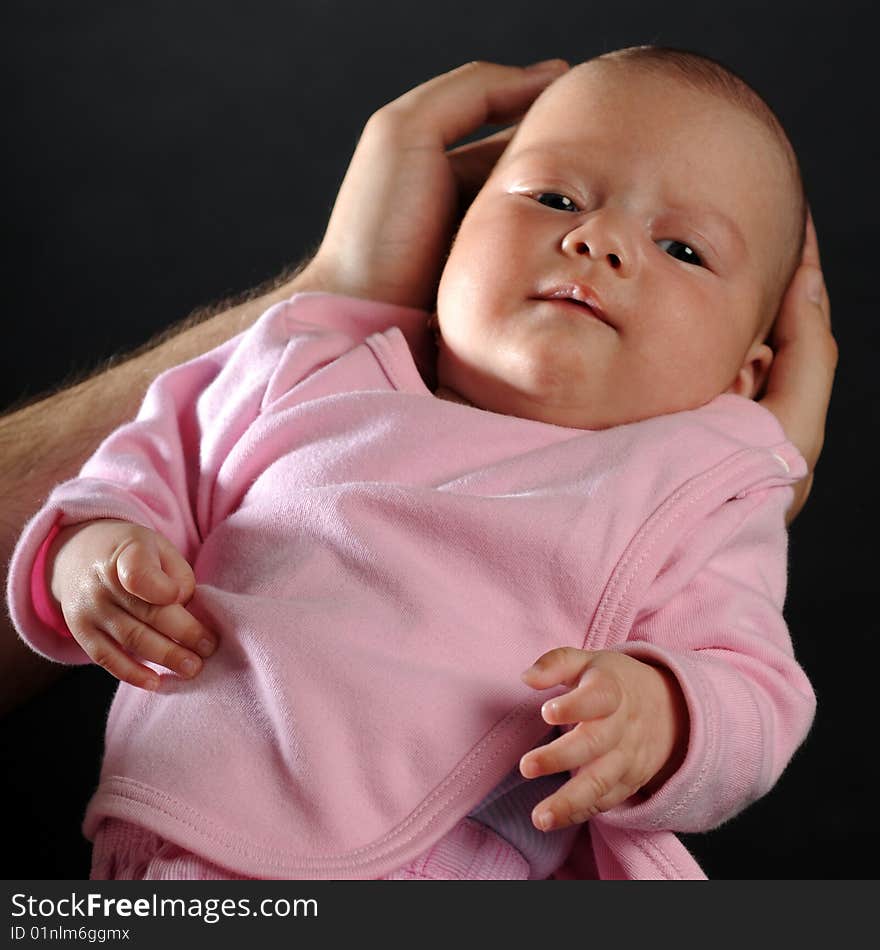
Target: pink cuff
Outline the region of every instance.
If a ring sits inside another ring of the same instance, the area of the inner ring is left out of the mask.
[[[31,600],[35,611],[39,619],[46,625],[65,638],[72,638],[72,635],[46,584],[46,564],[49,548],[60,531],[60,522],[56,521],[40,548],[34,563],[30,581]]]

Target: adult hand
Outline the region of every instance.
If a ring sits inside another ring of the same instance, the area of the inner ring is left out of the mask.
[[[569,67],[563,60],[551,60],[524,68],[481,62],[469,63],[424,83],[376,111],[367,122],[342,183],[321,246],[299,280],[299,285],[424,309],[432,309],[437,284],[460,211],[460,202],[473,196],[513,134],[513,127],[448,152],[451,145],[485,125],[501,125],[518,121],[541,91]]]
[[[811,214],[808,218],[805,244],[801,263],[785,295],[770,341],[775,355],[761,404],[776,415],[791,442],[798,448],[807,463],[809,473],[795,487],[795,496],[787,514],[789,524],[801,510],[811,490],[815,468],[823,446],[826,419],[838,354],[837,347],[831,331],[829,299],[822,275],[816,232]]]
[[[564,61],[553,61],[524,69],[474,62],[423,84],[377,112],[367,124],[338,195],[327,231],[315,259],[292,275],[285,275],[239,301],[208,308],[130,357],[86,381],[0,419],[0,498],[0,561],[7,563],[22,526],[57,482],[73,475],[107,432],[133,416],[148,384],[162,371],[202,353],[246,329],[268,307],[300,291],[323,290],[431,309],[436,285],[457,215],[459,194],[473,196],[511,136],[511,129],[447,153],[447,146],[487,124],[513,123],[552,80],[568,68]],[[58,676],[65,667],[39,658],[20,641],[8,618],[0,615],[0,714]]]

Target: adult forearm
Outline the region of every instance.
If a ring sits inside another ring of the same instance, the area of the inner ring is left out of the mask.
[[[135,414],[150,382],[162,371],[209,350],[247,328],[268,307],[300,290],[319,289],[303,266],[246,295],[246,299],[199,311],[134,353],[112,361],[108,367],[85,380],[0,418],[0,559],[7,566],[20,531],[56,483],[73,476],[105,436]],[[4,610],[0,615],[0,716],[58,677],[66,668],[41,660],[19,640]]]

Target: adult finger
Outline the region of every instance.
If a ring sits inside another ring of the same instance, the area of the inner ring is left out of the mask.
[[[379,110],[375,115],[403,120],[402,125],[411,144],[448,146],[487,124],[505,124],[522,115],[543,89],[570,68],[564,60],[554,59],[524,67],[510,66],[480,61],[470,62],[421,84]]]
[[[786,294],[774,328],[772,343],[775,355],[762,404],[777,416],[787,436],[798,448],[812,472],[823,446],[826,419],[838,357],[837,346],[830,330],[830,306],[820,271],[805,263],[799,269]]]
[[[819,247],[812,215],[809,214],[801,263],[784,297],[771,340],[775,355],[762,404],[777,416],[791,442],[798,448],[807,463],[809,474],[795,486],[794,500],[787,513],[787,520],[791,522],[803,506],[812,486],[814,469],[823,448],[826,420],[838,357],[838,348],[831,331],[830,302],[820,267]]]
[[[459,191],[462,198],[469,203],[480,189],[515,133],[517,126],[511,126],[472,142],[452,149],[447,154],[454,175],[459,185]]]
[[[802,253],[801,262],[820,269],[821,271],[821,264],[817,233],[811,210],[808,209],[806,225],[804,246]]]

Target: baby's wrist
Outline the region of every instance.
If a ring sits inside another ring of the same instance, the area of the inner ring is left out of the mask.
[[[68,544],[84,529],[95,522],[85,522],[79,524],[62,527],[56,525],[46,543],[45,576],[48,581],[48,590],[54,600],[59,603],[63,598],[62,579],[62,572],[58,565],[59,556]]]
[[[683,763],[687,752],[690,720],[687,704],[683,692],[676,676],[667,667],[651,665],[657,675],[657,683],[662,692],[661,705],[666,714],[664,717],[669,725],[669,734],[665,737],[663,743],[669,750],[664,761],[650,779],[642,787],[641,794],[646,797],[651,795],[662,787],[678,770]]]

